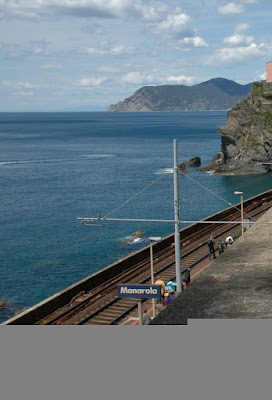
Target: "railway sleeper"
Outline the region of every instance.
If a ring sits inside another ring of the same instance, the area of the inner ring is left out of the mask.
[[[106,313],[101,313],[101,314],[91,319],[90,320],[90,321],[96,319],[102,319],[108,322],[110,322],[112,320],[112,316],[105,312]],[[88,322],[88,319],[87,320]]]
[[[94,321],[90,320],[92,321],[84,322],[84,325],[106,325],[108,324],[104,322],[106,321],[101,320],[103,321],[99,320]]]
[[[120,312],[119,310],[109,310],[104,314],[108,316],[114,317],[118,316]]]

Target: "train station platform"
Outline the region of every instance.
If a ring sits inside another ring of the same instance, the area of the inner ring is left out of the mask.
[[[253,225],[222,254],[210,262],[208,266],[191,282],[190,286],[186,289],[155,318],[151,321],[150,325],[187,325],[190,319],[272,319],[272,207]]]

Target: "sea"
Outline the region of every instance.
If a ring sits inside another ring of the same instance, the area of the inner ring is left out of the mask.
[[[225,125],[227,112],[130,113],[85,112],[81,113],[0,113],[0,182],[1,186],[0,227],[0,303],[4,302],[8,306],[0,311],[0,323],[17,313],[37,303],[129,254],[148,245],[150,236],[165,236],[174,232],[173,222],[160,222],[160,220],[174,220],[173,178],[173,140],[177,139],[179,164],[196,156],[201,157],[203,167],[221,150],[221,139],[217,132],[217,126]],[[188,175],[179,174],[180,220],[185,221],[197,221],[240,201],[234,191],[243,191],[245,199],[271,188],[271,174],[237,176],[233,175],[217,176],[211,173],[199,172],[196,167],[187,167]],[[120,219],[116,221],[99,221],[82,224],[80,218],[96,218],[99,212],[102,217]],[[145,236],[137,239],[132,234],[140,229]],[[125,221],[121,219],[148,219],[150,222]],[[182,229],[189,222],[180,224]]]

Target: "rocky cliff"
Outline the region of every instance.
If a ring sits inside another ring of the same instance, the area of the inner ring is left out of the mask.
[[[210,80],[193,86],[179,85],[149,86],[143,87],[138,90],[131,96],[123,101],[109,107],[107,111],[114,112],[112,111],[125,112],[131,111],[136,112],[165,111],[171,112],[184,110],[189,111],[224,110],[228,110],[236,104],[238,100],[247,96],[251,89],[252,84],[242,85],[230,80],[222,78],[215,78]]]
[[[218,127],[218,131],[221,138],[221,151],[213,159],[210,165],[204,168],[198,170],[213,170],[217,173],[224,173],[247,174],[267,172],[272,170],[272,153],[272,83],[255,82],[249,95],[244,99],[239,101],[227,114],[227,122],[225,126]]]

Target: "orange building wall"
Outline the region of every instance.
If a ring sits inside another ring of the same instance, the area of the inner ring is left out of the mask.
[[[272,82],[272,61],[271,61],[267,63],[266,64],[266,82]]]

